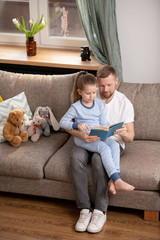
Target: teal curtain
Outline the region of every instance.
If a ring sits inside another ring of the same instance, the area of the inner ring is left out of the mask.
[[[122,78],[122,69],[121,56],[118,36],[117,31],[116,9],[116,5],[115,0],[76,0],[77,5],[81,21],[88,41],[92,51],[97,61],[103,64],[107,64],[113,66],[116,70],[119,81],[123,81]]]

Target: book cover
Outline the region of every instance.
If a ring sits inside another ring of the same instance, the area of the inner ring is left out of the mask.
[[[111,136],[113,136],[115,131],[118,129],[122,128],[123,124],[123,122],[119,122],[121,123],[114,124],[109,126],[109,128],[105,127],[96,127],[92,128],[90,132],[90,136],[96,136],[100,137],[100,140],[104,141]]]

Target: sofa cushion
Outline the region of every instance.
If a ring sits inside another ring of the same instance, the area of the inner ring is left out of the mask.
[[[154,141],[148,141],[136,140],[131,143],[126,144],[126,148],[125,153],[121,158],[120,161],[120,165],[121,169],[120,174],[121,178],[127,182],[134,185],[137,191],[138,190],[160,190],[160,171],[159,173],[160,165],[160,142]]]
[[[73,137],[69,137],[71,138],[65,143],[63,147],[58,150],[50,159],[46,165],[44,170],[46,179],[50,179],[58,181],[66,182],[70,182],[70,171],[69,167],[70,163],[71,151],[75,144],[74,143]]]
[[[25,92],[28,102],[32,112],[33,113],[37,107],[42,106],[49,106],[52,110],[58,122],[70,106],[70,96],[73,84],[74,79],[76,74],[54,75],[48,75],[28,74],[12,73],[4,71],[0,71],[0,93],[3,99],[4,100],[9,98],[23,91]]]
[[[134,142],[127,144],[125,154],[122,156],[120,161],[121,169],[120,175],[122,179],[135,186],[137,190],[160,190],[160,177],[158,169],[160,169],[160,163],[159,159],[160,153],[160,143],[155,141],[141,141],[135,140]],[[71,151],[74,145],[73,137],[71,137],[65,144],[62,148],[57,151],[49,160],[45,167],[45,178],[64,182],[71,182],[70,171],[69,167],[70,161]],[[89,186],[93,186],[91,166],[88,166]]]
[[[63,147],[56,152],[50,159],[46,165],[45,168],[45,178],[57,181],[66,182],[70,183],[71,182],[70,169],[70,161],[71,153],[72,149],[75,145],[73,136],[71,136],[69,140],[65,143]],[[88,166],[89,186],[93,186],[93,183],[91,166],[90,163]]]
[[[41,136],[39,140],[35,143],[30,141],[30,140],[26,143],[22,143],[18,148],[10,146],[8,142],[2,143],[0,145],[0,175],[5,176],[11,176],[15,177],[28,178],[39,179],[44,177],[44,167],[47,162],[54,153],[66,142],[69,137],[69,134],[65,133],[52,133],[49,137]]]
[[[125,94],[130,100],[133,104],[135,112],[135,139],[150,140],[160,140],[160,87],[160,83],[153,84],[149,84],[131,83],[121,82],[119,85],[117,90]]]

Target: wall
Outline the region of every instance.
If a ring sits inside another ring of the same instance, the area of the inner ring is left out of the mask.
[[[116,8],[117,18],[118,32],[120,44],[122,61],[123,73],[123,77],[125,82],[136,82],[143,83],[141,82],[149,83],[153,82],[156,83],[160,83],[160,0],[116,0]]]

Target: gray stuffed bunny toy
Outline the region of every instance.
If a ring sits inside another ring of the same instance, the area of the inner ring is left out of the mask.
[[[46,122],[43,124],[42,125],[43,134],[46,136],[49,136],[50,134],[50,126],[52,126],[55,131],[58,131],[60,127],[51,110],[48,106],[44,107],[40,107],[42,106],[38,107],[35,111],[36,112],[41,116],[39,117],[45,118]]]

